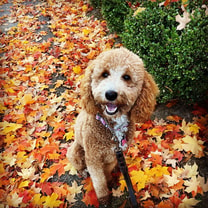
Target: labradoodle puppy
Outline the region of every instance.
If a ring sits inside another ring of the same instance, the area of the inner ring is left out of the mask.
[[[75,126],[75,141],[68,150],[67,156],[72,164],[79,172],[83,172],[87,168],[90,175],[100,204],[107,203],[109,195],[108,185],[112,179],[111,173],[117,164],[117,162],[114,150],[116,145],[112,138],[114,132],[118,139],[120,148],[125,150],[131,142],[134,136],[135,128],[135,122],[143,122],[149,118],[154,109],[156,102],[156,96],[159,91],[152,77],[145,69],[142,60],[136,55],[123,47],[103,52],[90,64],[86,70],[85,76],[81,84],[81,104],[82,110],[77,118]]]

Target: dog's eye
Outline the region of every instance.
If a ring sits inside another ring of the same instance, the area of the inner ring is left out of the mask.
[[[130,76],[125,74],[125,75],[122,76],[122,78],[126,81],[132,80],[131,79],[131,77]]]
[[[107,78],[109,75],[109,73],[105,71],[105,72],[102,73],[102,76],[103,78]]]

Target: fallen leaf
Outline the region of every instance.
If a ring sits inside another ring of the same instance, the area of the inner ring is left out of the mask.
[[[2,130],[0,131],[0,135],[5,135],[9,133],[10,132],[14,132],[19,129],[22,128],[23,125],[22,124],[10,123],[6,121],[2,122],[0,122],[0,127]]]
[[[83,185],[81,185],[79,186],[76,181],[73,181],[72,184],[72,186],[67,189],[69,190],[71,194],[78,194],[82,191]]]
[[[196,193],[197,193],[197,189],[200,183],[197,179],[196,176],[191,177],[189,180],[185,180],[184,185],[186,186],[185,191],[188,193],[190,193],[194,191]]]
[[[80,74],[82,70],[80,66],[76,66],[72,68],[74,69],[73,70],[75,74]]]
[[[132,172],[131,170],[131,180],[133,185],[136,185],[137,189],[137,191],[138,191],[144,188],[147,181],[148,176],[147,175],[146,176],[144,172],[140,170],[141,171],[137,171],[133,170]]]
[[[19,195],[15,192],[11,193],[7,196],[7,201],[9,206],[18,207],[19,207],[19,206],[22,202],[23,197],[19,197]]]
[[[94,190],[92,190],[90,191],[85,193],[84,198],[83,197],[82,201],[89,205],[94,205],[95,207],[99,207],[99,205],[96,194]]]
[[[200,127],[196,124],[188,123],[185,122],[185,120],[182,121],[182,126],[180,128],[185,134],[186,135],[190,135],[190,137],[193,133],[195,135],[199,133],[199,131]]]
[[[27,181],[23,181],[20,183],[18,188],[28,187],[27,186],[29,185],[30,181],[26,180]]]
[[[183,9],[183,16],[182,18],[179,14],[177,15],[176,15],[175,19],[176,17],[176,22],[180,23],[179,24],[176,29],[179,30],[181,30],[185,28],[187,24],[191,21],[190,16],[190,14],[185,10],[183,6],[182,5]]]
[[[36,101],[33,99],[33,95],[31,93],[29,94],[25,94],[20,101],[21,101],[21,103],[23,106],[31,104],[32,104]]]
[[[198,204],[196,203],[199,203],[199,200],[197,200],[194,198],[187,198],[187,195],[182,201],[182,202],[183,203],[179,204],[179,208],[189,208],[194,206]]]
[[[58,194],[54,193],[53,192],[51,196],[46,196],[44,200],[45,202],[43,204],[44,206],[52,208],[56,207],[60,207],[60,205],[64,202],[56,199],[58,199]]]
[[[157,207],[160,208],[174,208],[174,206],[170,200],[163,200],[165,201],[161,201],[158,205]]]
[[[201,140],[197,140],[197,137],[195,136],[192,137],[188,135],[187,135],[182,139],[184,143],[183,145],[182,143],[182,147],[186,152],[190,151],[197,156],[201,151],[202,153],[202,148],[201,146],[204,142]]]
[[[116,189],[113,188],[112,191],[112,195],[115,197],[120,197],[124,194],[120,189],[119,187]]]
[[[167,186],[171,187],[177,184],[179,181],[178,175],[176,175],[173,171],[172,175],[164,175],[164,181],[169,185]]]

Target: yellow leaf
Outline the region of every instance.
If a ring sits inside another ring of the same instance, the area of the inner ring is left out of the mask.
[[[28,186],[30,182],[31,181],[25,180],[27,181],[23,181],[19,184],[19,188],[28,187]]]
[[[50,154],[49,152],[48,157],[48,159],[59,159],[60,155],[59,153],[52,153]]]
[[[21,103],[23,106],[26,105],[31,104],[35,102],[33,98],[32,94],[26,94],[22,97],[21,102]]]
[[[142,7],[140,7],[134,12],[133,16],[135,16],[139,13],[143,12],[146,8]]]
[[[88,9],[88,6],[87,5],[83,5],[82,8],[82,9],[85,13]]]
[[[156,165],[158,166],[148,169],[150,168],[146,168],[145,170],[145,174],[149,177],[148,178],[147,180],[153,182],[155,182],[156,179],[160,179],[158,178],[161,177],[164,175],[170,175],[170,173],[168,171],[168,167],[163,167],[160,165]]]
[[[182,0],[183,5],[184,4],[188,3],[188,0]]]
[[[1,161],[0,166],[0,174],[4,173],[5,171],[3,163]]]
[[[74,69],[73,70],[75,74],[80,74],[82,70],[80,66],[76,66],[72,68]]]
[[[47,196],[45,199],[45,203],[43,205],[47,207],[53,208],[54,207],[59,207],[63,202],[59,200],[57,200],[58,198],[58,194],[56,193],[52,193],[52,195],[51,196]]]
[[[44,173],[42,173],[40,183],[42,183],[48,179],[50,176],[51,178],[51,172],[49,168],[45,168],[43,169]]]
[[[86,37],[91,31],[88,29],[83,29],[83,32]]]
[[[157,126],[151,129],[148,129],[147,134],[151,136],[157,136],[161,137],[163,133],[164,129],[164,128],[160,126]]]
[[[133,170],[131,173],[131,177],[132,183],[133,185],[137,184],[138,191],[144,188],[148,177],[146,176],[144,172],[140,170],[138,171]]]
[[[7,108],[2,104],[0,104],[0,113],[2,113],[3,114],[6,109],[7,111]]]
[[[126,184],[125,180],[124,179],[120,179],[119,181],[120,185],[121,186],[119,186],[121,191],[124,192],[125,188],[127,187]]]
[[[66,140],[67,141],[71,140],[73,138],[74,134],[74,133],[75,132],[71,131],[67,133],[65,133],[64,137]]]
[[[190,135],[195,134],[195,135],[199,133],[199,131],[200,127],[196,124],[188,123],[185,122],[185,120],[182,121],[182,126],[180,128],[185,134],[186,135]]]
[[[39,205],[37,206],[43,205],[41,204],[45,201],[46,197],[47,196],[42,196],[41,198],[41,194],[35,194],[33,198],[32,203],[35,205]]]
[[[196,124],[190,124],[189,127],[190,131],[194,134],[195,134],[195,135],[199,133],[199,131],[200,127]]]
[[[5,139],[4,140],[5,144],[6,142],[8,146],[9,145],[13,142],[14,142],[15,138],[16,140],[15,135],[11,134],[13,135],[7,134]]]
[[[3,129],[0,133],[0,135],[5,135],[10,132],[15,131],[23,126],[22,124],[10,123],[6,121],[2,122],[0,122],[0,128]]]
[[[5,91],[9,93],[15,93],[15,91],[11,88],[6,88]]]

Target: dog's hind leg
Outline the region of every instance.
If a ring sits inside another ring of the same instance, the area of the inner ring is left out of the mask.
[[[116,160],[108,164],[105,164],[105,167],[104,172],[107,180],[108,186],[109,190],[110,189],[112,188],[114,184],[113,185],[113,180],[112,173],[117,164],[117,161]]]
[[[68,149],[67,152],[67,158],[68,158],[70,162],[78,172],[82,174],[86,168],[85,159],[85,152],[82,146],[80,145],[75,141],[74,142]]]

